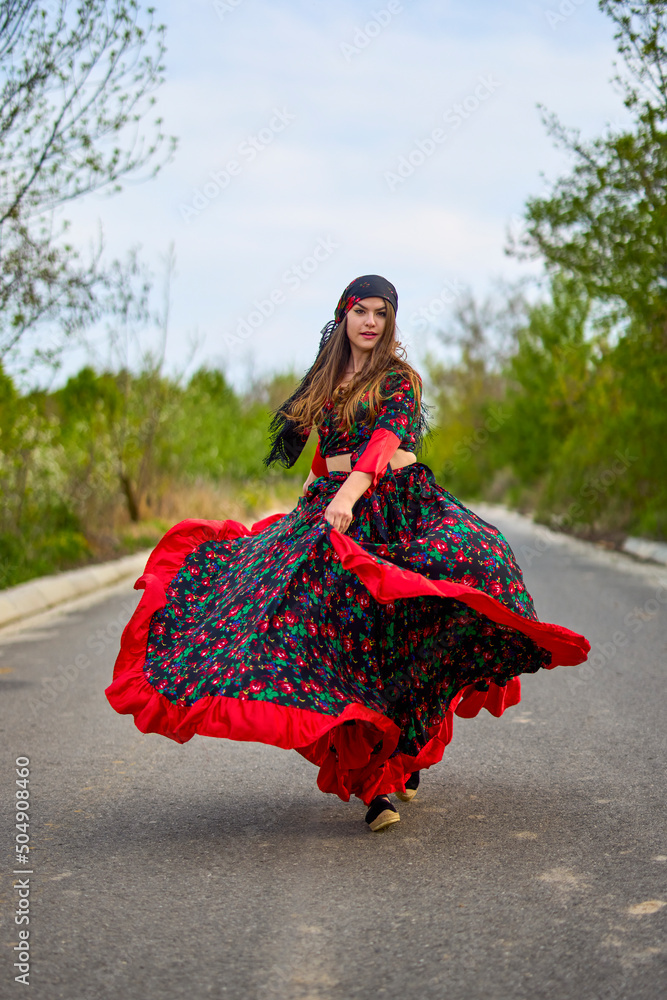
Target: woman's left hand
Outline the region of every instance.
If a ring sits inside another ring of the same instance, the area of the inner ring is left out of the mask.
[[[334,528],[342,533],[346,532],[353,518],[352,505],[348,499],[340,495],[340,490],[334,497],[327,507],[324,513],[324,518]]]

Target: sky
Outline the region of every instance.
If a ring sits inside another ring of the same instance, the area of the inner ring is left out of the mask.
[[[628,120],[619,95],[610,82],[616,53],[611,23],[592,0],[474,0],[387,0],[327,3],[322,0],[195,0],[158,3],[156,16],[167,26],[166,78],[155,105],[167,133],[178,137],[177,153],[152,181],[128,184],[111,199],[96,194],[66,208],[74,242],[85,248],[102,226],[107,260],[138,246],[160,283],[165,254],[173,243],[176,259],[166,357],[172,372],[207,364],[222,367],[231,383],[241,390],[250,378],[293,367],[300,374],[313,362],[322,326],[329,320],[343,288],[361,273],[382,273],[398,287],[400,339],[416,367],[466,288],[482,298],[498,284],[539,273],[539,264],[518,261],[505,255],[508,227],[517,228],[526,198],[546,192],[546,183],[568,169],[567,156],[548,137],[536,105],[541,104],[589,137]],[[83,348],[66,356],[65,375],[89,357]],[[104,353],[104,330],[92,337],[98,358]]]

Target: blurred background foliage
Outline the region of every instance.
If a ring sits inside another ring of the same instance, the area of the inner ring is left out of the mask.
[[[189,376],[164,370],[173,251],[166,256],[164,304],[155,316],[151,310],[151,280],[135,253],[103,270],[97,257],[85,266],[43,221],[58,203],[111,184],[143,164],[129,155],[87,156],[82,175],[77,152],[103,142],[110,120],[120,135],[129,120],[125,104],[114,105],[126,69],[120,63],[113,89],[95,95],[86,128],[64,118],[56,157],[46,139],[45,97],[34,89],[74,81],[72,53],[84,59],[90,38],[100,36],[110,53],[117,42],[147,54],[134,86],[139,104],[161,81],[162,27],[141,25],[139,5],[93,0],[78,11],[79,22],[48,27],[37,0],[16,5],[16,24],[0,51],[0,85],[8,118],[0,118],[0,367],[0,586],[150,545],[174,522],[185,517],[252,520],[274,507],[292,508],[311,465],[315,435],[292,470],[265,470],[270,412],[291,393],[302,373],[287,371],[254,381],[240,394],[228,383],[223,370],[201,367]],[[613,21],[620,60],[617,78],[631,124],[586,141],[543,109],[545,128],[571,158],[571,167],[542,198],[528,198],[520,229],[508,235],[507,254],[541,262],[543,278],[498,290],[484,301],[460,294],[448,322],[432,333],[442,347],[414,360],[422,374],[435,428],[421,456],[441,484],[465,502],[497,501],[532,513],[537,521],[614,546],[628,534],[667,539],[667,64],[666,3],[599,0],[599,7]],[[30,387],[30,350],[56,368],[72,336],[80,343],[107,318],[106,358],[89,363],[57,389]],[[40,322],[61,319],[62,344],[45,352],[40,341]],[[29,134],[35,170],[14,166]],[[141,347],[149,330],[158,331],[158,347]],[[163,141],[158,137],[147,147],[149,160]],[[107,7],[112,8],[114,30],[108,34]],[[25,93],[18,113],[10,101]],[[49,52],[48,73],[39,59]]]
[[[282,374],[266,382],[254,383],[244,395],[235,394],[221,371],[201,368],[186,381],[166,376],[157,367],[146,366],[136,371],[98,372],[86,366],[57,390],[19,393],[10,377],[0,371],[0,488],[3,498],[0,520],[0,552],[5,586],[95,559],[108,558],[152,544],[174,522],[184,517],[230,518],[246,521],[277,505],[295,502],[310,467],[315,442],[311,441],[289,475],[266,471],[262,461],[266,452],[269,405],[285,384],[296,384],[297,377]]]
[[[531,513],[541,522],[616,545],[628,534],[667,539],[667,478],[664,465],[667,434],[667,354],[648,350],[642,324],[630,324],[618,339],[581,284],[557,274],[544,298],[532,303],[515,289],[482,304],[466,297],[441,340],[459,345],[459,360],[448,365],[429,354],[421,366],[435,429],[421,456],[443,486],[465,501],[498,501]],[[152,544],[167,527],[184,516],[250,520],[275,507],[295,505],[314,452],[315,434],[292,470],[266,470],[262,460],[267,451],[270,410],[284,400],[298,381],[298,372],[285,372],[252,383],[243,395],[233,391],[221,370],[201,367],[186,379],[163,374],[160,364],[145,363],[136,370],[98,371],[86,366],[57,390],[19,392],[9,375],[0,372],[0,487],[4,498],[0,526],[0,550],[6,585],[93,559],[106,558]]]
[[[454,495],[505,503],[533,514],[542,523],[617,546],[628,534],[667,539],[667,480],[665,454],[667,435],[667,353],[649,349],[643,324],[631,321],[620,336],[580,283],[559,273],[555,275],[544,299],[531,303],[513,300],[513,328],[498,337],[498,319],[489,303],[480,311],[467,301],[457,311],[455,336],[461,347],[461,361],[447,367],[430,357],[426,364],[437,407],[439,427],[426,460],[438,478]],[[480,313],[486,313],[486,323],[479,323]]]

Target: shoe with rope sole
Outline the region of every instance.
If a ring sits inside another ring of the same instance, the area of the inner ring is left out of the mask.
[[[402,802],[410,802],[416,795],[420,779],[420,771],[415,771],[411,775],[405,783],[405,792],[398,791],[394,793]]]
[[[400,821],[400,815],[387,796],[377,796],[372,801],[365,817],[365,821],[372,832],[379,832],[385,829],[389,826]]]

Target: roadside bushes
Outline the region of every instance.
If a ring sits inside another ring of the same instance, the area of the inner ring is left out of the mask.
[[[201,368],[186,383],[147,366],[141,371],[98,372],[86,366],[57,390],[20,393],[9,376],[0,370],[0,487],[3,499],[0,515],[0,586],[7,586],[96,558],[106,558],[155,541],[168,525],[163,516],[201,516],[191,505],[220,510],[217,516],[250,516],[272,503],[272,495],[295,493],[307,474],[314,446],[310,445],[288,476],[280,470],[268,473],[262,462],[266,452],[269,409],[291,392],[297,377],[288,373],[255,384],[243,395],[235,394],[221,371]]]

